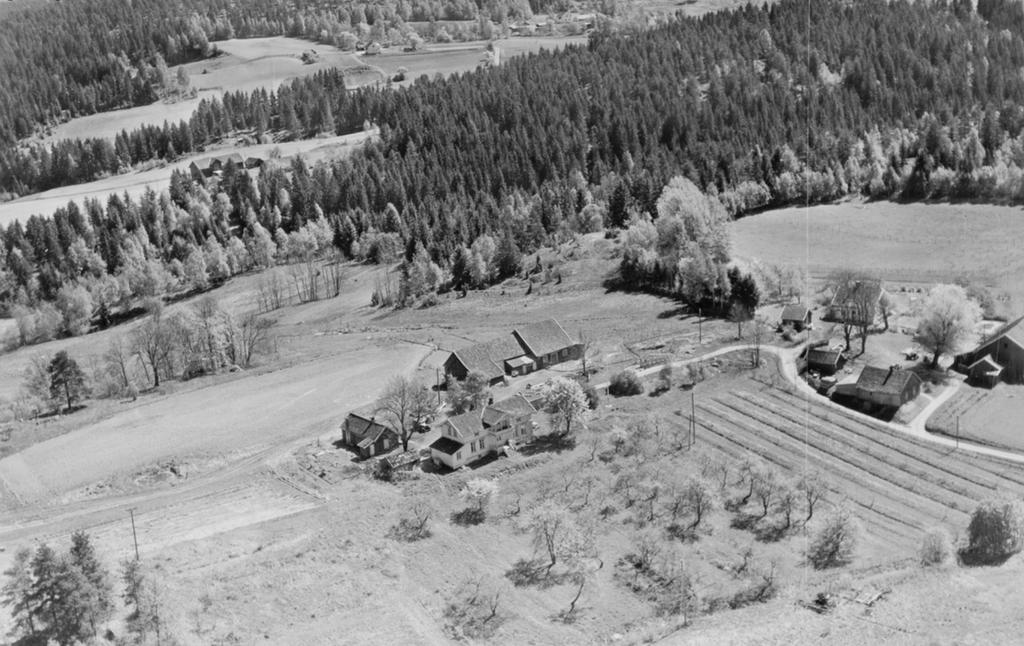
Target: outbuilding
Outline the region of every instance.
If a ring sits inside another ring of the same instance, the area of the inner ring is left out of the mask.
[[[793,303],[785,306],[782,312],[781,319],[781,323],[783,327],[789,326],[797,331],[801,331],[810,326],[812,319],[812,312],[806,305],[799,303]]]

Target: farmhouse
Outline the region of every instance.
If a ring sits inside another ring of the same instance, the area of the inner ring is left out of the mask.
[[[845,322],[856,324],[861,322],[869,324],[875,321],[878,310],[878,304],[884,292],[881,281],[877,280],[864,279],[851,281],[838,287],[822,318],[826,320]]]
[[[855,396],[863,402],[883,407],[897,408],[919,396],[923,384],[921,379],[916,373],[902,369],[897,366],[891,366],[887,368],[872,366],[865,366],[858,379],[855,386]]]
[[[974,351],[960,355],[956,359],[957,368],[967,372],[973,379],[976,373],[983,378],[982,383],[991,378],[991,374],[987,376],[981,375],[982,370],[990,373],[1001,367],[1001,371],[995,378],[1014,384],[1024,383],[1024,330],[1024,316],[1006,324],[988,339],[982,343]],[[990,360],[988,364],[978,363],[986,357]]]
[[[491,384],[501,381],[506,375],[515,376],[526,374],[552,365],[579,358],[581,346],[574,342],[556,320],[550,319],[518,327],[509,335],[464,348],[451,353],[444,365],[445,373],[461,381],[471,372],[478,372],[484,375]]]
[[[788,326],[797,331],[801,331],[810,326],[812,318],[812,314],[810,310],[806,305],[798,303],[786,305],[782,311],[781,320],[781,325],[784,327]]]
[[[253,167],[248,165],[239,153],[232,153],[230,154],[204,158],[190,162],[189,169],[190,174],[194,180],[199,181],[205,178],[220,174],[230,163],[239,168]]]
[[[833,375],[838,371],[843,362],[843,356],[841,351],[822,347],[809,349],[807,355],[807,369],[825,375]]]
[[[516,395],[485,407],[481,410],[471,411],[449,418],[442,427],[441,436],[430,447],[432,461],[438,466],[445,465],[453,470],[498,451],[505,445],[526,441],[532,438],[533,430],[532,417],[536,410],[522,395]]]
[[[390,427],[376,422],[374,418],[367,418],[355,413],[350,413],[342,424],[343,437],[344,443],[356,449],[361,458],[367,458],[384,453],[399,444],[399,437]]]

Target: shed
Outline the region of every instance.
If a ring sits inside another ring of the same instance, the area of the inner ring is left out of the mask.
[[[984,355],[970,365],[967,370],[969,379],[972,383],[985,386],[990,388],[995,386],[1004,370],[1004,368],[993,360],[990,355]]]
[[[807,368],[825,375],[831,375],[838,371],[843,361],[843,355],[841,351],[824,348],[813,348],[808,351],[807,358]]]
[[[812,320],[812,315],[811,311],[806,305],[799,303],[793,303],[785,306],[782,312],[781,319],[782,326],[791,326],[795,331],[800,331],[809,326]]]
[[[856,383],[856,397],[864,402],[888,408],[897,408],[914,399],[920,394],[923,383],[919,376],[915,373],[894,365],[887,368],[872,366],[866,366],[862,371]]]
[[[355,413],[350,413],[342,424],[343,438],[345,443],[356,450],[362,458],[367,458],[384,453],[399,445],[400,441],[398,435],[390,427],[376,422],[374,418],[367,418]]]

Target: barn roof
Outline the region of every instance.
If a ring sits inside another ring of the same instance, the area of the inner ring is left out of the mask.
[[[1023,316],[1004,325],[986,341],[980,345],[979,350],[984,348],[1001,339],[1006,339],[1012,342],[1024,350],[1024,327],[1020,324],[1024,320]]]
[[[784,321],[801,321],[805,320],[810,311],[808,307],[801,303],[793,303],[785,306],[782,312],[781,319]]]
[[[502,361],[522,355],[522,349],[519,344],[512,336],[508,335],[456,350],[453,354],[466,368],[470,372],[479,372],[483,374],[489,379],[501,378],[505,375]]]
[[[432,449],[448,455],[452,455],[462,448],[464,444],[446,436],[441,436],[430,445],[431,450]]]
[[[513,332],[524,346],[527,351],[536,356],[546,355],[574,345],[573,341],[557,321],[553,319],[548,319],[517,327]]]
[[[858,388],[876,393],[889,394],[900,394],[906,388],[907,384],[920,378],[916,373],[895,367],[887,368],[872,366],[866,366],[862,371],[856,383]]]

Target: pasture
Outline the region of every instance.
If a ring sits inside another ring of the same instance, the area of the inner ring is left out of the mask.
[[[1024,225],[1024,210],[1018,207],[964,204],[897,204],[889,202],[849,201],[831,205],[773,210],[739,219],[732,226],[733,254],[742,259],[757,258],[764,262],[795,267],[807,267],[812,276],[821,277],[838,268],[852,268],[871,272],[888,281],[926,283],[949,282],[958,277],[965,277],[998,287],[1013,296],[1019,302],[1024,299],[1024,285],[1018,280],[1024,270],[1024,257],[1019,250],[1018,235]]]

